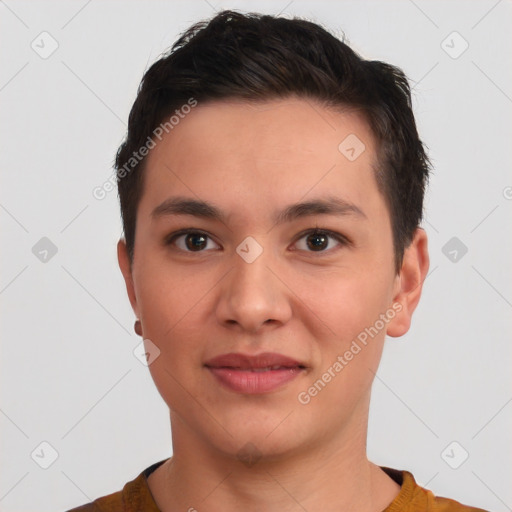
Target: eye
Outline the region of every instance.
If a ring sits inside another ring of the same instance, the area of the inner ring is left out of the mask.
[[[296,244],[298,250],[302,250],[308,252],[324,253],[346,245],[350,243],[347,238],[340,234],[329,230],[315,228],[302,233]],[[218,244],[214,242],[208,234],[202,231],[189,229],[185,229],[167,236],[165,240],[165,245],[174,245],[179,249],[185,252],[201,252],[218,248]]]
[[[327,230],[326,230],[316,228],[314,229],[302,234],[297,243],[299,250],[303,250],[309,252],[326,252],[330,251],[337,246],[344,246],[349,244],[348,240],[341,234]]]
[[[219,246],[211,239],[209,235],[201,231],[193,230],[182,230],[182,231],[169,235],[165,240],[166,245],[176,245],[181,250],[188,252],[202,252],[206,249],[214,249]]]

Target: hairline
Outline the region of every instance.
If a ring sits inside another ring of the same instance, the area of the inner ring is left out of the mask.
[[[385,142],[372,122],[368,107],[350,103],[335,103],[312,94],[300,94],[292,92],[286,95],[270,94],[266,97],[256,98],[250,98],[231,95],[219,98],[208,97],[204,99],[197,98],[201,106],[210,106],[236,104],[241,104],[252,106],[283,102],[296,99],[307,102],[312,101],[321,107],[336,114],[355,114],[363,121],[373,137],[373,141],[375,149],[373,158],[370,164],[378,190],[384,200],[391,224],[395,265],[395,271],[398,272],[401,265],[404,247],[401,251],[398,245],[391,194],[387,191],[389,182],[385,177],[390,171],[384,146]],[[137,199],[134,209],[132,245],[129,252],[130,262],[133,262],[135,247],[137,215],[139,205],[144,193],[146,168],[151,153],[143,158],[134,171],[139,174],[139,183]],[[166,113],[160,116],[156,124],[160,124],[176,106],[174,105],[168,109]]]

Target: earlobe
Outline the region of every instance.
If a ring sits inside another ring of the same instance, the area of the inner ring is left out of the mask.
[[[119,239],[117,246],[117,253],[119,266],[121,271],[124,278],[125,283],[127,292],[132,308],[136,316],[138,317],[138,309],[134,285],[133,281],[131,265],[127,249],[125,239]]]
[[[399,312],[388,325],[387,330],[388,336],[397,337],[404,335],[409,330],[413,313],[420,299],[424,280],[426,278],[429,266],[428,243],[426,232],[421,228],[417,228],[411,243],[405,250],[402,265],[399,276],[397,278],[398,288],[393,300],[393,304],[400,304],[400,308],[395,308]]]

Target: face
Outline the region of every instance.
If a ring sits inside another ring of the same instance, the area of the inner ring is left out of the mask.
[[[138,207],[134,259],[130,268],[123,242],[119,243],[119,258],[132,306],[141,323],[147,351],[158,357],[148,366],[158,389],[170,409],[174,441],[202,444],[233,455],[251,442],[262,455],[277,456],[338,440],[365,436],[371,384],[379,362],[386,333],[396,337],[407,330],[428,264],[424,235],[418,234],[405,255],[402,273],[395,274],[391,223],[384,199],[378,190],[372,166],[376,161],[376,146],[370,129],[357,113],[336,113],[310,101],[292,99],[253,104],[238,102],[216,102],[197,106],[153,148],[146,162],[144,191]]]

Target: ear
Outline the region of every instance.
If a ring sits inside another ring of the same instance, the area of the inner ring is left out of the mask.
[[[401,269],[399,274],[396,278],[396,282],[393,301],[393,309],[398,312],[395,317],[389,322],[387,329],[387,334],[392,337],[398,337],[403,335],[409,330],[413,313],[420,299],[424,280],[426,278],[429,267],[428,242],[426,232],[421,228],[417,228],[412,241],[409,246],[405,249]]]
[[[131,265],[129,258],[125,240],[120,238],[117,245],[117,253],[119,266],[125,281],[126,288],[129,299],[133,310],[136,316],[139,317],[136,296],[133,281]]]

